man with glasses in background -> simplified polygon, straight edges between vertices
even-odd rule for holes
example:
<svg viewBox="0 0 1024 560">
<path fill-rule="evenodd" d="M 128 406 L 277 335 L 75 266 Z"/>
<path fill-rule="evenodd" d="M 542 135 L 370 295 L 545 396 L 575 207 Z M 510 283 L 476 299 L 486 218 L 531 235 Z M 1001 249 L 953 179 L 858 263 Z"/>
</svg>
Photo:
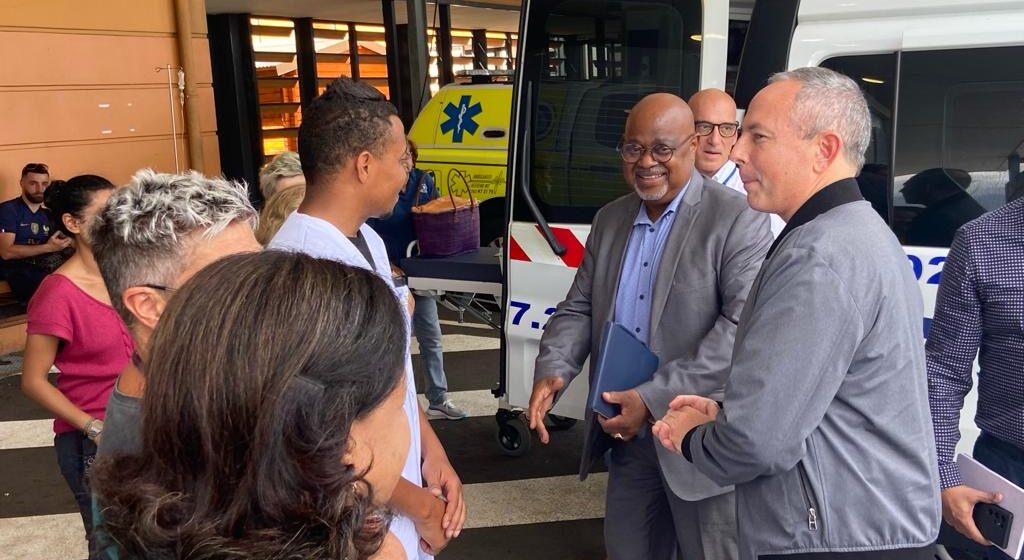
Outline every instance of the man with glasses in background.
<svg viewBox="0 0 1024 560">
<path fill-rule="evenodd" d="M 746 195 L 737 164 L 730 160 L 731 151 L 738 141 L 738 124 L 736 103 L 730 95 L 720 89 L 710 88 L 698 92 L 691 96 L 689 103 L 695 119 L 695 130 L 699 138 L 695 161 L 695 167 L 703 176 Z M 770 214 L 772 236 L 777 236 L 785 226 L 785 222 L 778 215 Z"/>
<path fill-rule="evenodd" d="M 583 469 L 590 469 L 589 457 L 608 449 L 609 476 L 604 531 L 608 557 L 613 560 L 628 558 L 733 559 L 737 554 L 733 488 L 719 486 L 673 454 L 654 445 L 648 423 L 662 416 L 680 387 L 714 398 L 721 397 L 728 373 L 734 335 L 750 287 L 772 240 L 767 216 L 749 208 L 743 196 L 701 176 L 693 167 L 699 141 L 691 110 L 683 100 L 673 94 L 659 93 L 647 96 L 631 109 L 619 148 L 624 178 L 632 192 L 606 205 L 595 216 L 584 257 L 570 290 L 551 318 L 541 340 L 529 410 L 530 423 L 545 444 L 549 439 L 543 420 L 556 395 L 579 373 L 583 363 L 600 349 L 604 323 L 615 320 L 659 356 L 660 365 L 652 379 L 628 391 L 607 393 L 602 398 L 621 407 L 621 414 L 612 418 L 596 418 L 587 410 Z"/>
<path fill-rule="evenodd" d="M 48 167 L 42 163 L 29 163 L 22 169 L 20 183 L 23 195 L 0 204 L 0 257 L 3 261 L 3 272 L 16 298 L 23 303 L 27 303 L 45 277 L 65 261 L 61 252 L 71 246 L 71 239 L 57 232 L 49 212 L 43 206 L 44 193 L 50 182 Z"/>
</svg>

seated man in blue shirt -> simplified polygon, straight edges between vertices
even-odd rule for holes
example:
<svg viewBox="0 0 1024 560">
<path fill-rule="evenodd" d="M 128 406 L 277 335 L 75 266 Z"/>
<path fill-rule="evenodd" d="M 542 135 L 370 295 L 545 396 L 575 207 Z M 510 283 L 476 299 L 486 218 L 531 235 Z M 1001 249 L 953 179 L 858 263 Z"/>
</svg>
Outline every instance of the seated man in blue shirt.
<svg viewBox="0 0 1024 560">
<path fill-rule="evenodd" d="M 44 193 L 50 182 L 47 165 L 40 163 L 29 163 L 23 168 L 20 181 L 23 195 L 0 204 L 0 257 L 3 261 L 3 271 L 14 295 L 20 302 L 27 303 L 45 276 L 57 268 L 64 260 L 61 252 L 71 245 L 71 239 L 55 231 L 49 211 L 42 207 Z"/>
<path fill-rule="evenodd" d="M 465 418 L 467 414 L 447 398 L 447 381 L 443 366 L 442 335 L 439 322 L 436 302 L 431 295 L 413 293 L 415 305 L 413 316 L 413 332 L 417 339 L 425 369 L 425 395 L 429 404 L 425 413 L 429 418 L 456 420 Z M 379 234 L 385 244 L 393 275 L 400 277 L 405 275 L 396 264 L 405 257 L 408 246 L 417 238 L 413 227 L 411 210 L 414 205 L 427 202 L 440 196 L 431 175 L 413 167 L 406 186 L 402 192 L 392 212 L 386 217 L 369 219 L 367 223 Z M 416 146 L 410 139 L 409 147 L 414 167 L 419 155 Z"/>
</svg>

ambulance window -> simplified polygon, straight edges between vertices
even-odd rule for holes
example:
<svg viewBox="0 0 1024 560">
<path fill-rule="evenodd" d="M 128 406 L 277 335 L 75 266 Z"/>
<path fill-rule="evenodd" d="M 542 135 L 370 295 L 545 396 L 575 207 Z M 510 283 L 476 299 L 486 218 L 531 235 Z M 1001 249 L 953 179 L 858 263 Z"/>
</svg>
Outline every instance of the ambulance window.
<svg viewBox="0 0 1024 560">
<path fill-rule="evenodd" d="M 552 222 L 589 223 L 598 208 L 629 191 L 621 176 L 621 164 L 615 148 L 622 133 L 628 109 L 649 92 L 666 91 L 687 97 L 699 87 L 701 4 L 699 0 L 552 0 L 532 2 L 527 28 L 538 33 L 529 35 L 524 56 L 538 67 L 523 70 L 533 83 L 534 104 L 531 135 L 531 191 L 546 218 Z"/>
<path fill-rule="evenodd" d="M 868 104 L 872 122 L 870 142 L 865 155 L 865 163 L 857 179 L 862 194 L 884 220 L 889 221 L 891 182 L 891 155 L 896 64 L 896 53 L 890 54 L 846 56 L 837 57 L 826 60 L 820 65 L 846 75 L 853 79 L 863 91 Z"/>
<path fill-rule="evenodd" d="M 725 90 L 731 95 L 735 95 L 736 82 L 742 50 L 749 26 L 750 21 L 740 20 L 730 20 L 728 28 L 728 37 L 726 79 Z"/>
<path fill-rule="evenodd" d="M 901 63 L 894 182 L 894 230 L 905 245 L 948 247 L 960 225 L 1024 195 L 1024 177 L 1020 171 L 1024 148 L 1024 47 L 999 47 L 903 53 Z"/>
</svg>

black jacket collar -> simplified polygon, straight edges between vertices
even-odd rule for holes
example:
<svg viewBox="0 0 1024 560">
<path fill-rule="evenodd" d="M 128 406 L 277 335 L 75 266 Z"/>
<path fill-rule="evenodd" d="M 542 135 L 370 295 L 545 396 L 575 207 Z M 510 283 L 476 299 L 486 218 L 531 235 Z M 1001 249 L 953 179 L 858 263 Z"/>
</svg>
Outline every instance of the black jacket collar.
<svg viewBox="0 0 1024 560">
<path fill-rule="evenodd" d="M 767 253 L 766 258 L 770 258 L 778 246 L 789 232 L 811 221 L 832 209 L 845 204 L 863 200 L 859 186 L 854 178 L 846 178 L 835 182 L 825 187 L 816 193 L 801 206 L 787 223 L 785 227 L 776 239 Z"/>
</svg>

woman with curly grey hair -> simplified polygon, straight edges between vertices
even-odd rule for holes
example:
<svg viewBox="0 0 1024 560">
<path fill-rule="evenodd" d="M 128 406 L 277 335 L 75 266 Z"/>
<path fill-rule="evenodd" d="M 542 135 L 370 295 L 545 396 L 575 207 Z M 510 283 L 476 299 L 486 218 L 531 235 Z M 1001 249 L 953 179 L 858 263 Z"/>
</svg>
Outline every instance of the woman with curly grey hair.
<svg viewBox="0 0 1024 560">
<path fill-rule="evenodd" d="M 173 296 L 154 333 L 146 374 L 146 396 L 143 400 L 142 447 L 137 453 L 101 457 L 93 468 L 92 482 L 110 551 L 123 559 L 404 559 L 402 548 L 387 532 L 389 517 L 382 505 L 390 498 L 406 458 L 410 434 L 402 412 L 405 327 L 399 304 L 390 289 L 373 273 L 300 254 L 270 251 L 226 257 L 202 270 Z"/>
</svg>

